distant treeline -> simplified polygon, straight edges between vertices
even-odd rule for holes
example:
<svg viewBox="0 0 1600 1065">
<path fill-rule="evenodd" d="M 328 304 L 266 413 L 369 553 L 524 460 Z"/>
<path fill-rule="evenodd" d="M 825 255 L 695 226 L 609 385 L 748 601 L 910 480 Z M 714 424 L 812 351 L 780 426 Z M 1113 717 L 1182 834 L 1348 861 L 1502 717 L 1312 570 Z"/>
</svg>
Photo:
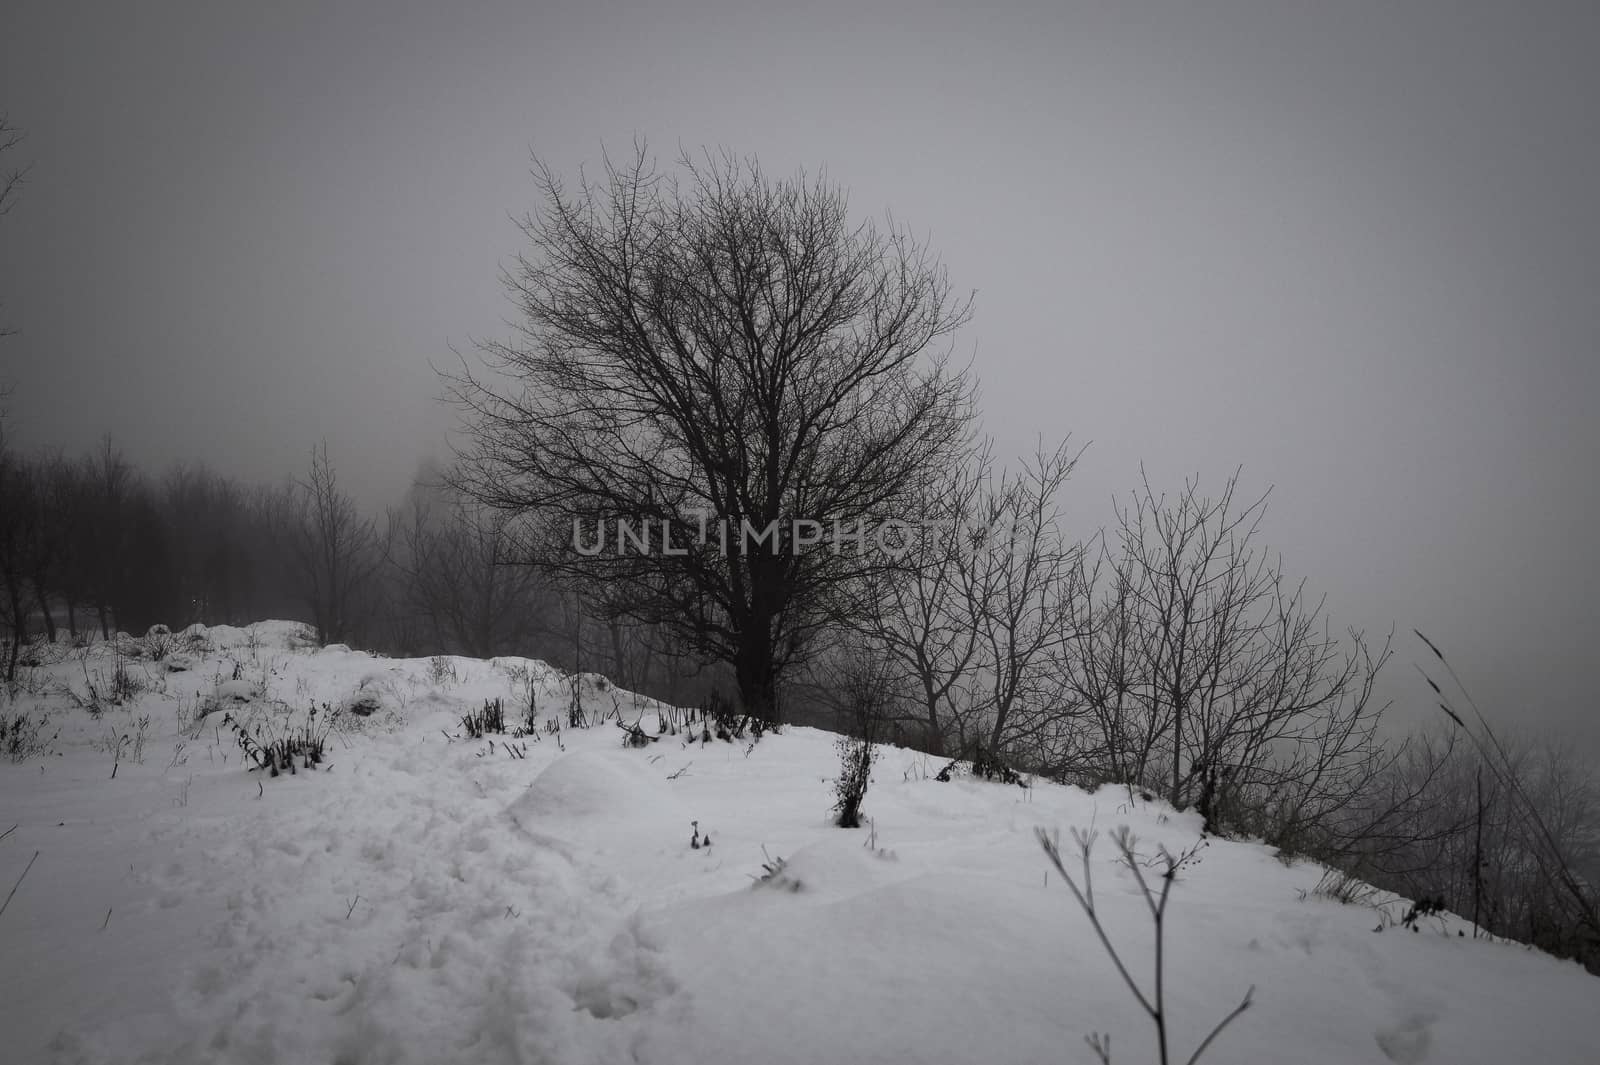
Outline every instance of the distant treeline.
<svg viewBox="0 0 1600 1065">
<path fill-rule="evenodd" d="M 539 657 L 567 669 L 601 671 L 623 685 L 683 701 L 698 701 L 716 684 L 718 672 L 684 658 L 647 628 L 618 617 L 570 586 L 559 586 L 519 563 L 518 546 L 507 518 L 466 501 L 436 477 L 422 473 L 403 501 L 380 516 L 364 515 L 340 485 L 325 446 L 315 447 L 306 473 L 275 484 L 250 484 L 199 465 L 179 465 L 157 475 L 138 468 L 108 438 L 84 455 L 24 454 L 0 438 L 0 633 L 5 636 L 3 676 L 12 680 L 31 640 L 106 638 L 119 631 L 140 634 L 157 623 L 177 630 L 194 623 L 243 625 L 267 618 L 299 619 L 316 627 L 320 639 L 399 656 L 459 654 L 483 658 L 505 655 Z"/>
</svg>

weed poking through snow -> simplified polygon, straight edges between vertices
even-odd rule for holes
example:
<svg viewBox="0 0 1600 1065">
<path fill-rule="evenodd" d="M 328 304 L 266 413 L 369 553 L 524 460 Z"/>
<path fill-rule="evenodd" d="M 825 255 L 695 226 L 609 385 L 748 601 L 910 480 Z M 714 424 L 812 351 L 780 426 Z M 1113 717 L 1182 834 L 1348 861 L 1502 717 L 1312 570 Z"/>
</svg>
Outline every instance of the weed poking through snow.
<svg viewBox="0 0 1600 1065">
<path fill-rule="evenodd" d="M 296 727 L 290 720 L 280 724 L 270 718 L 263 722 L 258 720 L 252 729 L 231 714 L 225 715 L 224 724 L 232 728 L 237 744 L 251 763 L 246 770 L 265 769 L 272 778 L 284 772 L 294 775 L 298 767 L 309 770 L 322 765 L 326 756 L 326 744 L 339 716 L 339 711 L 324 702 L 319 709 L 315 704 L 310 708 L 303 723 Z"/>
</svg>

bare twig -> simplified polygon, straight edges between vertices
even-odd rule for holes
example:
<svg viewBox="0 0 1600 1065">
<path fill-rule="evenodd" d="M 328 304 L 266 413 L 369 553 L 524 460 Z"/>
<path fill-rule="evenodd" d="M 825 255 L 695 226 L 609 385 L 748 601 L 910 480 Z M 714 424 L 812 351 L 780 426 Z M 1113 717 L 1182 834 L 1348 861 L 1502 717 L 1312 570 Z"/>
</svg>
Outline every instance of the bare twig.
<svg viewBox="0 0 1600 1065">
<path fill-rule="evenodd" d="M 1122 862 L 1132 872 L 1154 926 L 1154 987 L 1149 995 L 1135 981 L 1102 924 L 1093 898 L 1090 857 L 1097 834 L 1074 829 L 1072 835 L 1079 849 L 1082 863 L 1082 885 L 1066 868 L 1059 849 L 1058 837 L 1040 828 L 1035 833 L 1049 861 L 1073 894 L 1124 982 L 1156 1028 L 1160 1065 L 1170 1063 L 1165 996 L 1165 963 L 1164 940 L 1166 910 L 1179 870 L 1197 857 L 1199 844 L 1176 856 L 1162 846 L 1151 863 L 1160 877 L 1159 887 L 1152 885 L 1135 850 L 1136 839 L 1124 826 L 1111 837 Z M 1187 1065 L 1194 1065 L 1223 1029 L 1252 1004 L 1253 985 L 1240 1003 L 1213 1028 L 1187 1060 Z M 1110 1065 L 1110 1037 L 1096 1032 L 1085 1040 L 1103 1065 Z"/>
<path fill-rule="evenodd" d="M 36 850 L 34 854 L 14 885 L 3 904 L 0 904 L 0 915 L 2 915 L 12 899 L 29 871 L 39 855 L 41 851 Z"/>
<path fill-rule="evenodd" d="M 1240 1004 L 1221 1020 L 1200 1044 L 1188 1060 L 1187 1065 L 1194 1065 L 1220 1032 L 1230 1023 L 1252 1005 L 1255 986 L 1251 985 L 1247 990 L 1246 994 Z"/>
</svg>

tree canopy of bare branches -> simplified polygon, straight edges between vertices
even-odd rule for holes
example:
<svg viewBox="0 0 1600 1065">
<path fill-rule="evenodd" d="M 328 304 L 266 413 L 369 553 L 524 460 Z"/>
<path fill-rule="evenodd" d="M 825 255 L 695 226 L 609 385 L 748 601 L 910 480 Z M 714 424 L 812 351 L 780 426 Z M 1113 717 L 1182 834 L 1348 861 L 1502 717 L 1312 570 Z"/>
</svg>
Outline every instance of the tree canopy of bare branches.
<svg viewBox="0 0 1600 1065">
<path fill-rule="evenodd" d="M 1279 833 L 1309 821 L 1325 821 L 1360 792 L 1361 781 L 1376 774 L 1378 707 L 1371 702 L 1376 674 L 1389 656 L 1388 643 L 1374 650 L 1360 632 L 1348 631 L 1343 642 L 1329 631 L 1320 602 L 1307 599 L 1304 584 L 1287 581 L 1280 563 L 1255 542 L 1267 497 L 1239 503 L 1236 473 L 1213 498 L 1192 479 L 1174 499 L 1156 493 L 1146 480 L 1118 515 L 1117 525 L 1097 560 L 1085 559 L 1076 640 L 1059 662 L 1095 724 L 1101 748 L 1087 756 L 1103 778 L 1157 788 L 1176 807 L 1196 804 L 1208 818 L 1233 804 L 1272 808 Z"/>
<path fill-rule="evenodd" d="M 284 532 L 296 561 L 303 597 L 311 612 L 319 640 L 324 644 L 347 641 L 359 620 L 364 594 L 369 591 L 382 560 L 381 545 L 372 519 L 362 516 L 351 497 L 338 487 L 336 473 L 325 442 L 313 447 L 307 480 L 291 484 L 284 509 Z"/>
<path fill-rule="evenodd" d="M 446 488 L 415 485 L 405 506 L 390 513 L 390 561 L 399 579 L 402 604 L 426 624 L 431 647 L 449 647 L 475 657 L 488 658 L 526 648 L 526 640 L 539 628 L 552 605 L 536 571 L 521 562 L 511 516 L 463 498 Z"/>
<path fill-rule="evenodd" d="M 0 169 L 0 219 L 9 213 L 14 206 L 26 178 L 28 168 L 4 165 Z M 22 132 L 11 124 L 7 115 L 0 113 L 0 158 L 8 157 L 24 139 Z M 0 338 L 12 332 L 0 321 Z"/>
<path fill-rule="evenodd" d="M 779 680 L 838 611 L 844 585 L 862 563 L 862 553 L 795 542 L 792 522 L 813 520 L 829 528 L 904 517 L 910 488 L 964 443 L 971 419 L 970 386 L 947 362 L 946 339 L 970 316 L 937 260 L 901 227 L 851 223 L 844 193 L 819 179 L 770 179 L 755 163 L 724 155 L 682 159 L 671 173 L 658 172 L 641 147 L 626 167 L 606 163 L 603 180 L 569 189 L 548 167 L 535 170 L 544 209 L 522 225 L 531 245 L 506 276 L 523 318 L 515 340 L 484 345 L 485 369 L 464 366 L 450 384 L 465 416 L 462 484 L 474 498 L 499 509 L 541 516 L 551 534 L 530 556 L 555 570 L 626 587 L 625 604 L 634 617 L 667 625 L 699 653 L 732 664 L 746 712 L 773 717 Z M 620 522 L 657 531 L 654 550 L 573 551 L 574 522 L 607 530 Z M 771 538 L 751 545 L 743 530 L 777 530 Z"/>
<path fill-rule="evenodd" d="M 995 473 L 987 446 L 923 485 L 922 512 L 930 516 L 897 564 L 868 574 L 860 609 L 851 625 L 903 671 L 907 688 L 915 692 L 923 742 L 935 753 L 970 757 L 982 749 L 994 757 L 1023 756 L 1033 765 L 1059 757 L 1076 704 L 1054 661 L 1070 638 L 1079 548 L 1063 535 L 1056 515 L 1057 497 L 1081 454 L 1064 442 L 1052 450 L 1041 447 L 1016 469 Z"/>
</svg>

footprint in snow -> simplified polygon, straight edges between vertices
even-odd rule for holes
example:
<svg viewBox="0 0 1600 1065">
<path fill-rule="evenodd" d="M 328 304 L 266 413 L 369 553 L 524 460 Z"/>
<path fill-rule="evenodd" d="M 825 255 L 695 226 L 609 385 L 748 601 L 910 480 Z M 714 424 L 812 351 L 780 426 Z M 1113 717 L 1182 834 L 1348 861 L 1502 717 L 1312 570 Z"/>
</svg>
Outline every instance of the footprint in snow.
<svg viewBox="0 0 1600 1065">
<path fill-rule="evenodd" d="M 1394 1026 L 1376 1030 L 1375 1037 L 1379 1048 L 1389 1060 L 1404 1065 L 1417 1065 L 1428 1057 L 1432 1039 L 1431 1026 L 1436 1018 L 1425 1014 L 1410 1014 Z"/>
</svg>

